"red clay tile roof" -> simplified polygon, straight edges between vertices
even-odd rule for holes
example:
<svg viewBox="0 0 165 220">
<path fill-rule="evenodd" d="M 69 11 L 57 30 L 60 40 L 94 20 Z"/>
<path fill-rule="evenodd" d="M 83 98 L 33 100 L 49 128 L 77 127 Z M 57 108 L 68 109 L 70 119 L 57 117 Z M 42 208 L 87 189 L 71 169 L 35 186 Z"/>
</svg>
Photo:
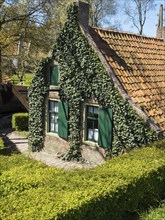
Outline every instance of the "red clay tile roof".
<svg viewBox="0 0 165 220">
<path fill-rule="evenodd" d="M 146 37 L 138 35 L 114 31 L 92 28 L 91 27 L 90 32 L 93 39 L 97 45 L 99 49 L 109 64 L 111 68 L 122 84 L 124 88 L 127 93 L 138 106 L 142 107 L 155 123 L 159 126 L 161 130 L 165 131 L 165 42 L 161 39 Z"/>
</svg>

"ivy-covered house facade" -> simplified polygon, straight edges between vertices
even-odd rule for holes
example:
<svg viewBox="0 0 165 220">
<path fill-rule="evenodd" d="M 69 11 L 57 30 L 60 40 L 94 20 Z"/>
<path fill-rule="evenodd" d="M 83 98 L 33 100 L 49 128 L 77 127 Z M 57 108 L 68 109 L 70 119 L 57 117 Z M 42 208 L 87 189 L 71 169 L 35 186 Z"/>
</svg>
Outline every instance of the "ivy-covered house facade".
<svg viewBox="0 0 165 220">
<path fill-rule="evenodd" d="M 29 143 L 33 151 L 38 150 L 44 147 L 44 142 L 51 138 L 51 144 L 56 146 L 62 144 L 69 150 L 64 157 L 69 160 L 81 158 L 81 150 L 88 145 L 94 146 L 110 155 L 119 153 L 155 141 L 158 137 L 162 136 L 165 129 L 165 45 L 162 39 L 151 38 L 133 34 L 95 28 L 88 26 L 89 10 L 88 4 L 83 2 L 79 2 L 71 5 L 68 9 L 68 18 L 56 42 L 52 53 L 52 57 L 42 62 L 38 70 L 29 90 L 29 131 L 30 129 Z"/>
</svg>

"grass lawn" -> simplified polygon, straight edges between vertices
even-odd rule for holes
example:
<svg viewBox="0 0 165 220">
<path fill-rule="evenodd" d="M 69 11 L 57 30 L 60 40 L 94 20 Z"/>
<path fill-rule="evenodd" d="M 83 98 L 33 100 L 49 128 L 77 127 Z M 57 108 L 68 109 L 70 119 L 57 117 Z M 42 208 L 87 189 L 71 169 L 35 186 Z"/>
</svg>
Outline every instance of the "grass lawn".
<svg viewBox="0 0 165 220">
<path fill-rule="evenodd" d="M 163 201 L 161 206 L 160 207 L 151 209 L 148 213 L 143 214 L 140 219 L 141 220 L 165 220 L 165 201 Z"/>
</svg>

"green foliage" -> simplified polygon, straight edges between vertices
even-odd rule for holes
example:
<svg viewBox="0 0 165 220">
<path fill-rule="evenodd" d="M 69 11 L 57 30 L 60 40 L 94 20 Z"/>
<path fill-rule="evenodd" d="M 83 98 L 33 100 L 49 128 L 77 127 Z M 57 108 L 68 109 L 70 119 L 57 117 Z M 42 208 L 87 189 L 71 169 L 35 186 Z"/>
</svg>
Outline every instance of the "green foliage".
<svg viewBox="0 0 165 220">
<path fill-rule="evenodd" d="M 33 79 L 28 91 L 29 99 L 29 144 L 33 152 L 34 151 L 38 151 L 42 149 L 43 148 L 44 136 L 44 131 L 45 121 L 44 123 L 45 117 L 45 107 L 44 109 L 45 102 L 45 98 L 47 91 L 48 87 L 46 83 L 45 74 L 48 61 L 47 60 L 43 60 L 40 64 L 35 76 Z"/>
<path fill-rule="evenodd" d="M 4 148 L 4 143 L 2 138 L 0 136 L 0 150 Z"/>
<path fill-rule="evenodd" d="M 23 85 L 26 86 L 30 86 L 31 83 L 34 76 L 34 74 L 32 73 L 26 73 L 23 77 Z M 18 84 L 19 82 L 19 77 L 16 75 L 12 75 L 12 80 L 14 84 Z"/>
<path fill-rule="evenodd" d="M 2 54 L 5 54 L 5 60 L 3 55 L 2 58 L 2 72 L 10 74 L 15 73 L 19 74 L 22 79 L 22 73 L 26 71 L 33 70 L 36 64 L 41 57 L 45 57 L 45 55 L 49 52 L 51 48 L 57 33 L 59 31 L 61 24 L 59 20 L 59 14 L 65 13 L 64 10 L 66 4 L 60 4 L 64 7 L 59 7 L 56 1 L 52 0 L 46 2 L 41 0 L 34 1 L 30 0 L 21 1 L 23 0 L 12 1 L 12 4 L 8 3 L 4 0 L 5 1 L 0 1 L 1 15 L 1 35 L 0 42 L 1 46 Z M 13 65 L 13 61 L 12 57 L 17 51 L 17 44 L 18 44 L 17 65 Z M 42 22 L 40 21 L 42 16 Z"/>
<path fill-rule="evenodd" d="M 30 74 L 26 73 L 24 76 L 24 85 L 26 86 L 30 86 L 31 83 L 33 78 L 34 78 L 34 74 L 32 73 L 28 73 Z"/>
<path fill-rule="evenodd" d="M 16 130 L 17 131 L 28 131 L 28 122 L 29 118 L 28 113 L 16 113 L 12 115 L 12 128 Z"/>
<path fill-rule="evenodd" d="M 164 188 L 165 186 L 165 153 L 163 148 L 153 146 L 134 150 L 122 156 L 114 158 L 107 162 L 103 165 L 93 169 L 87 170 L 81 170 L 67 171 L 47 166 L 39 162 L 34 161 L 22 155 L 4 156 L 0 156 L 1 165 L 0 168 L 0 218 L 5 220 L 26 219 L 53 219 L 74 220 L 108 219 L 119 220 L 131 213 L 142 209 L 154 204 L 155 201 L 159 201 L 161 196 L 165 196 Z"/>
<path fill-rule="evenodd" d="M 60 94 L 62 101 L 63 99 L 69 104 L 70 114 L 69 127 L 70 125 L 70 150 L 68 154 L 67 159 L 79 158 L 80 154 L 80 150 L 79 148 L 81 143 L 80 132 L 80 110 L 81 100 L 96 99 L 100 106 L 110 106 L 113 110 L 114 127 L 113 138 L 113 147 L 109 153 L 112 154 L 119 154 L 124 151 L 139 146 L 145 145 L 157 139 L 155 132 L 151 131 L 147 125 L 131 107 L 128 102 L 123 100 L 123 99 L 115 87 L 97 55 L 80 29 L 78 22 L 78 9 L 75 3 L 68 8 L 68 20 L 65 24 L 63 29 L 57 40 L 53 53 L 55 59 L 59 62 L 60 70 L 60 87 L 61 89 Z"/>
<path fill-rule="evenodd" d="M 165 201 L 163 201 L 161 205 L 157 208 L 151 208 L 147 214 L 147 212 L 141 215 L 140 220 L 161 220 L 165 219 Z"/>
<path fill-rule="evenodd" d="M 53 58 L 59 63 L 60 71 L 60 100 L 69 104 L 69 137 L 68 139 L 70 148 L 65 158 L 69 160 L 75 159 L 80 161 L 81 155 L 80 147 L 82 142 L 80 133 L 81 127 L 80 120 L 81 116 L 80 107 L 83 101 L 95 99 L 101 107 L 110 106 L 113 111 L 113 125 L 114 123 L 112 149 L 107 149 L 107 155 L 119 155 L 121 152 L 150 143 L 157 139 L 156 135 L 132 108 L 127 101 L 123 100 L 123 99 L 114 85 L 110 77 L 107 73 L 98 56 L 88 41 L 88 40 L 81 30 L 78 23 L 78 8 L 76 4 L 72 4 L 68 9 L 68 18 L 56 42 L 53 52 Z M 44 115 L 44 99 L 46 92 L 44 78 L 46 74 L 46 67 L 43 67 L 37 74 L 32 83 L 29 94 L 30 102 L 30 121 L 29 119 L 31 134 L 29 140 L 33 150 L 39 150 L 43 147 L 44 135 L 44 125 L 43 121 Z"/>
</svg>

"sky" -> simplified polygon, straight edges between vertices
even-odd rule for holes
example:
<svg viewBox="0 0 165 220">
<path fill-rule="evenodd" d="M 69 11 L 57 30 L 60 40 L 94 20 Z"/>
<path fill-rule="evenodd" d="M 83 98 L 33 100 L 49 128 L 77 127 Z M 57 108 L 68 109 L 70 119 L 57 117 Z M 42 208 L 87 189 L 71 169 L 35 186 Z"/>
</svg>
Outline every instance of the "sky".
<svg viewBox="0 0 165 220">
<path fill-rule="evenodd" d="M 148 12 L 147 17 L 147 18 L 146 22 L 144 26 L 144 30 L 143 34 L 147 36 L 154 37 L 156 37 L 156 32 L 158 21 L 158 17 L 160 5 L 163 4 L 164 10 L 165 8 L 165 0 L 155 0 L 156 8 Z M 122 31 L 137 33 L 138 33 L 137 29 L 134 27 L 132 26 L 131 28 L 131 23 L 125 22 L 123 21 L 127 18 L 124 19 L 124 17 L 122 14 L 122 19 L 117 18 L 121 23 Z M 164 11 L 164 19 L 165 19 L 165 9 Z M 117 1 L 121 1 L 123 0 L 119 0 Z M 164 24 L 165 24 L 165 20 L 164 20 Z"/>
<path fill-rule="evenodd" d="M 164 10 L 165 8 L 165 0 L 157 0 L 155 1 L 156 5 L 156 8 L 149 13 L 148 16 L 145 27 L 144 28 L 144 34 L 148 36 L 152 36 L 155 37 L 156 35 L 157 26 L 158 22 L 158 17 L 160 6 L 162 3 L 163 5 Z M 165 15 L 164 17 L 165 20 Z M 165 14 L 165 10 L 164 13 Z M 165 24 L 165 21 L 164 22 Z"/>
</svg>

